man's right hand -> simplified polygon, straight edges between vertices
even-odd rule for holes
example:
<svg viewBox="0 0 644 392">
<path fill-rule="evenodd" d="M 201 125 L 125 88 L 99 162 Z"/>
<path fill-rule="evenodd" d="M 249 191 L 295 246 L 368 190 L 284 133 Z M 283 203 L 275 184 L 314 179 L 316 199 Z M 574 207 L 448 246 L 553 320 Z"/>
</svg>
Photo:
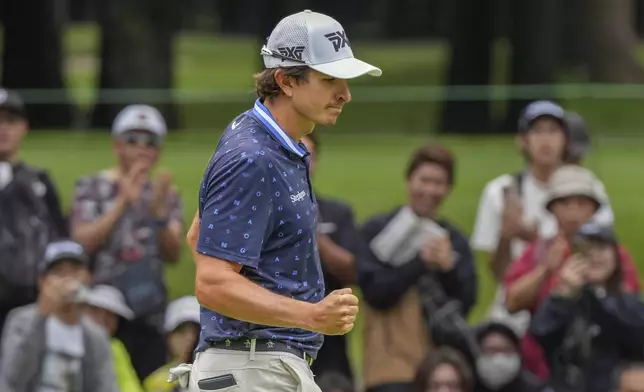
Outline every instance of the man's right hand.
<svg viewBox="0 0 644 392">
<path fill-rule="evenodd" d="M 48 276 L 40 291 L 37 302 L 38 309 L 41 314 L 47 316 L 56 313 L 64 304 L 69 302 L 72 296 L 73 292 L 77 287 L 76 281 L 71 278 L 61 278 L 54 276 Z"/>
<path fill-rule="evenodd" d="M 143 160 L 139 160 L 134 163 L 126 174 L 121 178 L 119 191 L 121 195 L 128 204 L 136 203 L 140 199 L 142 190 L 150 168 L 149 163 Z"/>
<path fill-rule="evenodd" d="M 358 311 L 358 305 L 359 301 L 350 288 L 343 288 L 345 289 L 336 290 L 332 292 L 321 301 L 314 304 L 313 325 L 313 331 L 327 335 L 344 335 L 352 330 Z"/>
<path fill-rule="evenodd" d="M 560 267 L 564 259 L 564 255 L 568 248 L 568 244 L 565 238 L 560 234 L 553 240 L 553 243 L 549 247 L 546 254 L 545 261 L 545 265 L 548 271 L 552 272 Z"/>
</svg>

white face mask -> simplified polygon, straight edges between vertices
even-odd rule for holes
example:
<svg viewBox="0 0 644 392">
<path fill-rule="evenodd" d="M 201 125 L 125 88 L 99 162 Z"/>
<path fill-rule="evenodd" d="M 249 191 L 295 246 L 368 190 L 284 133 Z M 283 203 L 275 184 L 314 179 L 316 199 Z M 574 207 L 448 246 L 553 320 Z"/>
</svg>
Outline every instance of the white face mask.
<svg viewBox="0 0 644 392">
<path fill-rule="evenodd" d="M 521 366 L 521 357 L 517 354 L 495 354 L 491 355 L 484 355 L 478 358 L 476 366 L 478 375 L 482 383 L 488 388 L 494 390 L 498 390 L 513 380 L 519 373 Z"/>
</svg>

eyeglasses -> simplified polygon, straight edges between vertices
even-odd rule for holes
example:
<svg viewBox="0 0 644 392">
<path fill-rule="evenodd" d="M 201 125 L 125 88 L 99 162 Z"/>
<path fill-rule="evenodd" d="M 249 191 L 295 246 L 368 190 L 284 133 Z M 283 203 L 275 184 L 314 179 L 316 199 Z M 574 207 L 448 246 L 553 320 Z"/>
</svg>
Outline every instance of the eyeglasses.
<svg viewBox="0 0 644 392">
<path fill-rule="evenodd" d="M 146 147 L 153 147 L 157 148 L 161 146 L 161 138 L 157 135 L 148 133 L 138 132 L 127 132 L 120 137 L 120 140 L 129 145 L 142 145 Z"/>
<path fill-rule="evenodd" d="M 260 54 L 277 58 L 284 60 L 287 60 L 303 64 L 307 63 L 303 60 L 296 58 L 294 53 L 297 48 L 293 48 L 293 53 L 292 55 L 288 55 L 288 51 L 287 50 L 287 54 L 281 53 L 279 51 L 275 51 L 270 49 L 264 45 L 261 49 Z"/>
</svg>

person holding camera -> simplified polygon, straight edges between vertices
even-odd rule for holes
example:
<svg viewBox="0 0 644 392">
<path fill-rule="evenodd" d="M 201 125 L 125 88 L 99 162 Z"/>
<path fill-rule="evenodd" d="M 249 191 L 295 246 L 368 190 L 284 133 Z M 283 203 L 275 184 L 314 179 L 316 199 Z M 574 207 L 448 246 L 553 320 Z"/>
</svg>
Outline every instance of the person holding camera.
<svg viewBox="0 0 644 392">
<path fill-rule="evenodd" d="M 602 392 L 610 390 L 612 374 L 622 361 L 640 361 L 644 359 L 644 304 L 638 294 L 626 290 L 623 270 L 616 236 L 610 227 L 587 224 L 575 235 L 576 251 L 558 272 L 554 289 L 543 305 L 538 309 L 532 320 L 530 332 L 543 348 L 551 368 L 551 385 L 556 392 Z"/>
<path fill-rule="evenodd" d="M 72 241 L 64 240 L 51 243 L 47 246 L 40 274 L 39 295 L 36 303 L 14 309 L 9 315 L 2 338 L 2 351 L 0 371 L 0 385 L 5 392 L 76 391 L 81 392 L 118 392 L 112 360 L 109 338 L 101 328 L 82 316 L 89 283 L 91 278 L 88 266 L 88 259 L 81 245 Z"/>
<path fill-rule="evenodd" d="M 591 171 L 576 165 L 564 165 L 552 174 L 544 207 L 555 217 L 559 229 L 555 236 L 541 238 L 529 245 L 520 257 L 511 265 L 504 279 L 506 294 L 505 305 L 509 312 L 513 313 L 526 310 L 532 315 L 548 296 L 554 286 L 558 270 L 570 260 L 575 251 L 574 236 L 581 226 L 591 221 L 596 222 L 593 218 L 603 202 L 603 198 L 596 186 L 596 178 Z M 545 380 L 548 375 L 548 366 L 543 356 L 541 348 L 528 333 L 522 339 L 522 351 L 525 359 L 524 366 L 540 378 Z M 618 247 L 625 278 L 625 286 L 630 292 L 639 291 L 638 276 L 632 259 L 624 247 Z"/>
<path fill-rule="evenodd" d="M 418 149 L 411 158 L 406 174 L 408 197 L 407 205 L 388 213 L 372 217 L 362 227 L 364 246 L 363 256 L 357 260 L 358 282 L 365 300 L 364 365 L 364 377 L 367 392 L 412 391 L 416 368 L 430 352 L 435 329 L 443 331 L 453 329 L 454 318 L 465 324 L 464 319 L 475 301 L 477 283 L 472 254 L 467 239 L 454 225 L 438 216 L 439 207 L 452 188 L 454 181 L 454 158 L 445 148 L 435 145 L 427 145 Z M 450 324 L 446 329 L 443 322 L 437 324 L 438 318 Z"/>
</svg>

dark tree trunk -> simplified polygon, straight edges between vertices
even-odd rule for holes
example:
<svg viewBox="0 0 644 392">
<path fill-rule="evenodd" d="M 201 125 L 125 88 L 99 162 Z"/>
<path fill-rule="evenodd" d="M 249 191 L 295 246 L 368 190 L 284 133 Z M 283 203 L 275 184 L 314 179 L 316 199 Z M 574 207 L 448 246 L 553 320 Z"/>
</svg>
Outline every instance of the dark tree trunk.
<svg viewBox="0 0 644 392">
<path fill-rule="evenodd" d="M 109 128 L 115 116 L 126 104 L 151 104 L 158 108 L 164 116 L 169 128 L 174 129 L 178 127 L 177 115 L 170 90 L 173 86 L 173 39 L 180 17 L 179 2 L 175 0 L 111 0 L 99 2 L 99 23 L 102 29 L 101 49 L 100 94 L 92 116 L 91 124 L 93 128 Z M 104 89 L 127 89 L 159 89 L 151 96 L 137 96 L 129 95 L 115 103 Z"/>
<path fill-rule="evenodd" d="M 2 21 L 4 25 L 4 48 L 2 70 L 2 83 L 6 88 L 18 90 L 37 89 L 52 90 L 35 95 L 24 94 L 30 121 L 33 128 L 66 128 L 71 125 L 73 118 L 73 107 L 65 87 L 63 75 L 63 57 L 61 39 L 61 19 L 58 12 L 59 8 L 56 0 L 27 0 L 23 1 L 2 1 Z"/>
<path fill-rule="evenodd" d="M 559 35 L 557 30 L 558 0 L 522 0 L 520 1 L 512 1 L 513 11 L 512 25 L 510 30 L 511 54 L 511 85 L 546 85 L 554 82 L 557 68 L 557 44 Z M 527 92 L 510 87 L 511 98 L 502 131 L 509 132 L 515 132 L 518 118 L 524 107 L 534 99 L 521 97 Z M 536 99 L 552 99 L 553 92 L 548 89 L 544 89 Z"/>
<path fill-rule="evenodd" d="M 591 81 L 602 83 L 644 83 L 644 72 L 636 56 L 637 37 L 635 31 L 635 5 L 633 0 L 586 0 L 584 10 L 584 21 L 586 25 L 585 31 L 588 44 L 592 50 L 588 51 L 589 74 Z"/>
<path fill-rule="evenodd" d="M 561 65 L 569 67 L 578 67 L 585 66 L 587 57 L 586 52 L 587 50 L 583 18 L 579 17 L 584 14 L 585 0 L 567 0 L 559 3 L 559 9 L 562 17 L 558 20 L 560 28 L 559 31 L 559 40 L 561 43 L 558 48 Z"/>
<path fill-rule="evenodd" d="M 493 0 L 452 0 L 448 35 L 451 48 L 451 55 L 447 77 L 447 88 L 463 86 L 482 86 L 478 95 L 467 100 L 461 99 L 453 95 L 447 94 L 442 116 L 442 131 L 446 133 L 483 133 L 490 130 L 490 102 L 487 98 L 485 86 L 489 85 L 490 81 L 494 23 L 493 22 Z"/>
</svg>

